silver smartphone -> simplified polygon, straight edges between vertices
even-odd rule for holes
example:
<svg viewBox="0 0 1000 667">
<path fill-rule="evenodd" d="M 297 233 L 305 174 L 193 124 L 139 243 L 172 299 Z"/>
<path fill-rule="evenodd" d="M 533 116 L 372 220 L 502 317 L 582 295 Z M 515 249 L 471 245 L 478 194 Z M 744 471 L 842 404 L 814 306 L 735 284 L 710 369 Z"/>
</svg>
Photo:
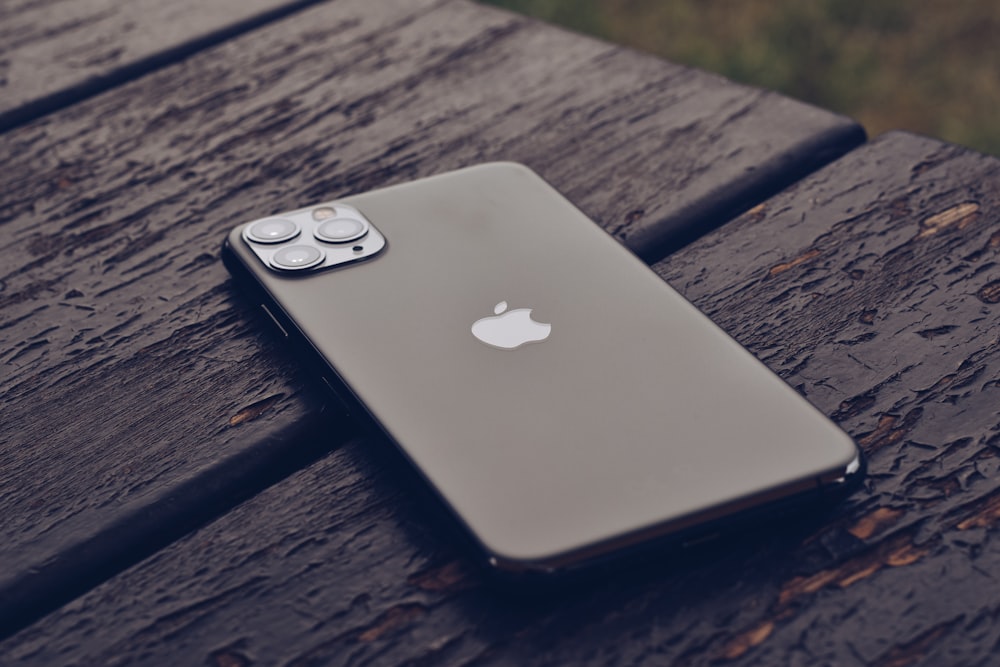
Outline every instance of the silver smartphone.
<svg viewBox="0 0 1000 667">
<path fill-rule="evenodd" d="M 489 163 L 251 221 L 233 228 L 222 247 L 225 263 L 330 386 L 393 442 L 467 531 L 492 566 L 513 573 L 567 571 L 659 538 L 690 539 L 734 518 L 819 497 L 859 479 L 862 465 L 858 448 L 847 435 L 531 170 L 516 163 Z"/>
</svg>

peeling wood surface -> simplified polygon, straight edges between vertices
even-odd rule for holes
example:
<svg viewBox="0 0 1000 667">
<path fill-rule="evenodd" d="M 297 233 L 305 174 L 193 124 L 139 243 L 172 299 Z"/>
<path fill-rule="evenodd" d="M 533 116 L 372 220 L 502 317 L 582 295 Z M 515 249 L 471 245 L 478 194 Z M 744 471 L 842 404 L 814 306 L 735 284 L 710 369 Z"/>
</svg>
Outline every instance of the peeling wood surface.
<svg viewBox="0 0 1000 667">
<path fill-rule="evenodd" d="M 176 664 L 480 664 L 992 665 L 1000 631 L 996 578 L 1000 568 L 1000 418 L 996 409 L 1000 387 L 999 312 L 981 296 L 981 287 L 1000 278 L 1000 161 L 935 141 L 890 133 L 657 265 L 656 269 L 862 442 L 869 456 L 869 479 L 863 488 L 824 513 L 781 521 L 685 556 L 667 556 L 537 596 L 512 595 L 471 567 L 421 490 L 378 442 L 354 440 L 1 644 L 0 662 L 94 664 L 143 661 Z M 977 206 L 977 219 L 922 236 L 927 219 L 962 219 L 971 202 Z M 809 259 L 775 275 L 771 269 L 815 252 Z"/>
<path fill-rule="evenodd" d="M 615 235 L 648 256 L 722 221 L 725 212 L 756 202 L 821 159 L 830 159 L 862 138 L 856 124 L 830 113 L 493 9 L 454 0 L 336 0 L 290 16 L 0 136 L 6 167 L 0 174 L 0 355 L 3 408 L 0 430 L 0 635 L 79 593 L 344 441 L 353 429 L 324 408 L 282 351 L 264 333 L 268 324 L 235 294 L 216 253 L 225 231 L 240 220 L 496 158 L 527 162 Z M 301 437 L 318 429 L 322 438 Z"/>
<path fill-rule="evenodd" d="M 69 104 L 154 68 L 180 59 L 194 52 L 314 3 L 317 0 L 176 0 L 166 3 L 149 0 L 118 2 L 111 0 L 1 0 L 0 5 L 0 131 Z"/>
</svg>

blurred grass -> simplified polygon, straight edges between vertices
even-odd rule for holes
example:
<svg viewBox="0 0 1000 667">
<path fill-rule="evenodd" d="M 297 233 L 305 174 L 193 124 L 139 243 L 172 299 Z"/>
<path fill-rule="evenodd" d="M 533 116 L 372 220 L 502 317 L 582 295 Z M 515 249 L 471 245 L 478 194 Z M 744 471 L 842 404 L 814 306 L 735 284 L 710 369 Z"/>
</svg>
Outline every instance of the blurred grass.
<svg viewBox="0 0 1000 667">
<path fill-rule="evenodd" d="M 1000 156 L 1000 0 L 486 0 L 502 6 L 723 75 L 734 80 L 771 89 L 856 118 L 872 136 L 893 128 L 912 130 Z"/>
</svg>

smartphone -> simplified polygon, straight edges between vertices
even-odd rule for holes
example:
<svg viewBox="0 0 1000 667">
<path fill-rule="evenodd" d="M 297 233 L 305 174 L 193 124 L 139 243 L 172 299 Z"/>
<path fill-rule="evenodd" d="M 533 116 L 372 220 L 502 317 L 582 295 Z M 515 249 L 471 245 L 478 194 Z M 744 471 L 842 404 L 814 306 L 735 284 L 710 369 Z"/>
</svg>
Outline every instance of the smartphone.
<svg viewBox="0 0 1000 667">
<path fill-rule="evenodd" d="M 226 266 L 336 394 L 393 442 L 469 534 L 490 565 L 509 573 L 563 573 L 659 539 L 688 540 L 748 514 L 814 499 L 852 484 L 863 474 L 859 449 L 846 434 L 530 169 L 516 163 L 488 163 L 251 221 L 233 228 L 222 246 Z"/>
</svg>

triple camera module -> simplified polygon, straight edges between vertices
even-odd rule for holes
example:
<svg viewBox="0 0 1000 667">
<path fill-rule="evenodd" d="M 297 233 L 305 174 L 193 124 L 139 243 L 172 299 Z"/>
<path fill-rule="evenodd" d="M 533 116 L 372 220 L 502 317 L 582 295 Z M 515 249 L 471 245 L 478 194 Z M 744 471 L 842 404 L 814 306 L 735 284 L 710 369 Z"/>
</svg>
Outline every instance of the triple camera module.
<svg viewBox="0 0 1000 667">
<path fill-rule="evenodd" d="M 376 254 L 386 246 L 385 238 L 357 208 L 334 202 L 254 221 L 244 227 L 242 236 L 257 256 L 270 268 L 283 272 L 292 272 L 333 267 L 361 260 Z"/>
</svg>

